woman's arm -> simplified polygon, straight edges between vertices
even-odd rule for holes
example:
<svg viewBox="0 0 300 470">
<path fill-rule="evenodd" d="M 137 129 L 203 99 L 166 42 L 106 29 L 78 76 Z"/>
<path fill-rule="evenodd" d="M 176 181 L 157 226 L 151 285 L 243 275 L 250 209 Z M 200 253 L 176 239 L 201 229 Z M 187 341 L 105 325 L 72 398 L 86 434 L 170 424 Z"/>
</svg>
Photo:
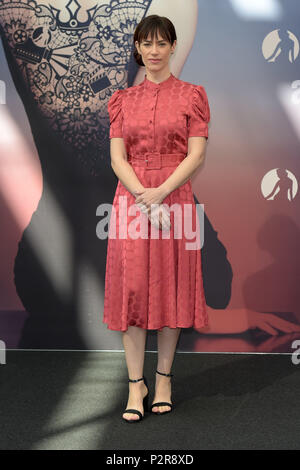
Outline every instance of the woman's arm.
<svg viewBox="0 0 300 470">
<path fill-rule="evenodd" d="M 132 167 L 127 160 L 127 154 L 123 138 L 115 137 L 110 139 L 110 143 L 111 165 L 114 172 L 118 178 L 128 191 L 132 194 L 136 191 L 140 191 L 144 190 L 144 186 L 142 185 Z"/>
<path fill-rule="evenodd" d="M 166 197 L 173 191 L 186 182 L 196 171 L 202 163 L 205 157 L 206 147 L 206 143 L 207 139 L 202 136 L 200 137 L 190 137 L 188 140 L 188 154 L 180 164 L 176 168 L 174 171 L 159 187 L 162 190 Z"/>
</svg>

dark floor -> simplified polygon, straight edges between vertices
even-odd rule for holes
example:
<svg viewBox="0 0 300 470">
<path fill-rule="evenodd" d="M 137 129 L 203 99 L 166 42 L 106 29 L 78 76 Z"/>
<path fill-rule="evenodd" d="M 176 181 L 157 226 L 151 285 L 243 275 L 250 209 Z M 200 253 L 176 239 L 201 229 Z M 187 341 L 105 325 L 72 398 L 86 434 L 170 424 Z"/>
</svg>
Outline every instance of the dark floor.
<svg viewBox="0 0 300 470">
<path fill-rule="evenodd" d="M 174 411 L 163 416 L 146 414 L 142 423 L 129 424 L 121 419 L 122 412 L 127 403 L 128 379 L 124 353 L 107 352 L 11 351 L 6 352 L 6 364 L 0 365 L 0 418 L 1 426 L 0 449 L 97 449 L 118 450 L 129 449 L 184 450 L 207 449 L 300 449 L 299 436 L 300 418 L 299 407 L 300 385 L 300 365 L 293 365 L 290 355 L 199 353 L 176 353 L 172 370 L 173 376 L 172 400 L 175 406 Z M 157 357 L 156 353 L 146 352 L 144 372 L 150 385 L 150 398 L 153 399 L 154 374 Z"/>
</svg>

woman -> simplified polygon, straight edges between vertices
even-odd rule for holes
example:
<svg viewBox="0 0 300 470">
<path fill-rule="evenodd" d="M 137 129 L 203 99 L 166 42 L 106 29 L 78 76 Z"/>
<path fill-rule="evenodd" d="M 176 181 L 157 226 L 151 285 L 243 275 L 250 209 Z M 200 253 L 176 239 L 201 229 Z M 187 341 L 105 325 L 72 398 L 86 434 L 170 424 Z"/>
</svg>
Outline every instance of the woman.
<svg viewBox="0 0 300 470">
<path fill-rule="evenodd" d="M 202 163 L 205 153 L 210 115 L 208 100 L 204 88 L 178 79 L 169 71 L 169 61 L 176 48 L 176 34 L 174 26 L 168 18 L 150 14 L 139 23 L 134 33 L 135 57 L 139 65 L 145 65 L 146 73 L 143 82 L 138 85 L 114 92 L 108 103 L 110 123 L 111 155 L 112 167 L 119 180 L 113 203 L 113 210 L 110 224 L 107 256 L 103 321 L 109 329 L 123 331 L 122 335 L 129 378 L 129 396 L 123 419 L 129 422 L 141 421 L 148 406 L 148 385 L 143 375 L 144 355 L 147 329 L 158 329 L 158 360 L 154 401 L 151 406 L 152 412 L 160 414 L 172 411 L 170 372 L 181 328 L 193 327 L 198 329 L 208 324 L 201 268 L 201 253 L 199 244 L 191 249 L 187 247 L 190 237 L 186 233 L 186 225 L 197 225 L 197 215 L 190 178 Z M 144 228 L 147 220 L 147 231 L 139 238 L 132 236 L 135 219 L 131 208 L 141 207 L 139 223 Z M 129 209 L 124 217 L 124 200 Z M 169 209 L 174 205 L 181 210 L 177 212 Z M 185 213 L 185 208 L 191 208 L 190 216 Z M 129 230 L 124 237 L 124 227 Z"/>
<path fill-rule="evenodd" d="M 0 0 L 0 49 L 1 79 L 5 80 L 8 93 L 18 93 L 18 99 L 10 99 L 1 111 L 12 117 L 9 159 L 17 158 L 21 165 L 13 165 L 5 185 L 11 211 L 19 210 L 15 203 L 26 192 L 26 210 L 20 219 L 18 212 L 13 216 L 22 223 L 16 225 L 15 237 L 9 236 L 10 253 L 1 267 L 13 305 L 21 301 L 26 312 L 21 310 L 14 328 L 17 348 L 78 349 L 101 349 L 103 331 L 99 319 L 98 299 L 104 295 L 105 261 L 108 239 L 95 236 L 99 219 L 94 216 L 99 204 L 112 203 L 118 181 L 110 165 L 107 110 L 107 103 L 114 90 L 140 83 L 144 68 L 137 65 L 132 56 L 132 30 L 145 16 L 153 13 L 161 15 L 168 11 L 176 25 L 178 34 L 186 38 L 177 45 L 172 69 L 179 76 L 194 41 L 197 22 L 197 0 L 184 1 L 180 0 L 113 0 L 79 0 L 71 4 L 69 0 L 36 0 L 32 2 L 17 0 L 10 2 Z M 28 142 L 30 147 L 31 161 L 39 161 L 39 165 L 31 164 L 28 176 L 31 182 L 26 185 L 21 168 L 27 168 Z M 95 280 L 89 294 L 82 296 L 80 286 L 90 282 L 91 278 Z M 43 240 L 43 250 L 38 250 L 33 240 Z M 7 147 L 1 139 L 0 152 L 7 153 Z M 0 210 L 7 211 L 6 203 L 3 199 Z M 23 184 L 16 184 L 16 177 L 21 180 Z M 10 119 L 6 118 L 6 125 L 10 126 Z M 15 136 L 22 148 L 15 142 Z"/>
</svg>

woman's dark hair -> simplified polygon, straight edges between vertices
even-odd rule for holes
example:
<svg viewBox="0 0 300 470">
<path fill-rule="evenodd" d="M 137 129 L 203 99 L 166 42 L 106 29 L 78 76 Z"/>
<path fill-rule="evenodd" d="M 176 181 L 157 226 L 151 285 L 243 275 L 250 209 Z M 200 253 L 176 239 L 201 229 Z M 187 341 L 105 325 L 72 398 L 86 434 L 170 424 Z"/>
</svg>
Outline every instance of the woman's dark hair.
<svg viewBox="0 0 300 470">
<path fill-rule="evenodd" d="M 151 15 L 142 19 L 135 29 L 133 40 L 134 40 L 134 47 L 137 40 L 139 44 L 144 40 L 148 38 L 149 32 L 152 41 L 154 36 L 158 39 L 157 34 L 158 30 L 163 39 L 167 41 L 172 45 L 177 38 L 175 28 L 172 22 L 166 17 L 161 16 L 157 15 Z M 142 58 L 135 46 L 133 54 L 134 58 L 138 65 L 144 66 Z"/>
</svg>

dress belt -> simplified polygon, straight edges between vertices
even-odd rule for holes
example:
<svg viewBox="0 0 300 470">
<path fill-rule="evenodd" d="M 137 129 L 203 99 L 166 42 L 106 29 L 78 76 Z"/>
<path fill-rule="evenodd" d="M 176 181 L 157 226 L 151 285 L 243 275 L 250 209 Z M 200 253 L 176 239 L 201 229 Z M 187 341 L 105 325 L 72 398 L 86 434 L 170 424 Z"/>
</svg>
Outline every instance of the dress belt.
<svg viewBox="0 0 300 470">
<path fill-rule="evenodd" d="M 141 166 L 146 168 L 144 169 L 159 169 L 163 167 L 168 167 L 177 166 L 185 158 L 186 154 L 184 153 L 170 153 L 150 152 L 146 152 L 142 154 L 129 154 L 127 161 L 135 166 Z"/>
</svg>

